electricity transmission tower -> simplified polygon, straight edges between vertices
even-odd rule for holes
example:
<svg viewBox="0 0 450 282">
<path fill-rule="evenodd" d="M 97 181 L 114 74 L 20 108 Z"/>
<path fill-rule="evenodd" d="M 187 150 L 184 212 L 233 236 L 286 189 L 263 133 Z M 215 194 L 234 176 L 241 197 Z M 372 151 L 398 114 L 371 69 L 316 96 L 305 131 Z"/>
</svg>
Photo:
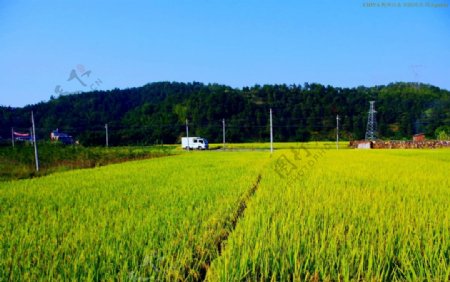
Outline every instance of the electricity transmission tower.
<svg viewBox="0 0 450 282">
<path fill-rule="evenodd" d="M 377 139 L 377 135 L 376 112 L 374 106 L 375 101 L 370 101 L 370 106 L 368 118 L 367 127 L 365 137 L 366 140 L 368 140 L 372 141 Z"/>
</svg>

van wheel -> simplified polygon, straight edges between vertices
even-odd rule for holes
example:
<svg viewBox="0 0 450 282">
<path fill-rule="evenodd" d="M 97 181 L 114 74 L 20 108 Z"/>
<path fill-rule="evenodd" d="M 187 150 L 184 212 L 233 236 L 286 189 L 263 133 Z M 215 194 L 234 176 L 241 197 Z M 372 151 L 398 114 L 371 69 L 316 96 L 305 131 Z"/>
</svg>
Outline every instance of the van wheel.
<svg viewBox="0 0 450 282">
<path fill-rule="evenodd" d="M 185 150 L 189 150 L 189 146 L 188 148 L 186 145 Z"/>
<path fill-rule="evenodd" d="M 199 145 L 198 150 L 201 150 L 201 147 Z"/>
</svg>

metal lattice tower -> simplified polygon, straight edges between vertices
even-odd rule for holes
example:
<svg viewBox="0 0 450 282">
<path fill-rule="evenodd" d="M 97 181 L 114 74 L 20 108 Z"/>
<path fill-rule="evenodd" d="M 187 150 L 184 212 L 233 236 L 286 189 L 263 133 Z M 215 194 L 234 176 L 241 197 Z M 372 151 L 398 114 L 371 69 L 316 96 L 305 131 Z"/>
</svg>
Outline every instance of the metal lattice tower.
<svg viewBox="0 0 450 282">
<path fill-rule="evenodd" d="M 365 139 L 368 140 L 372 141 L 377 139 L 377 135 L 376 112 L 374 106 L 375 101 L 370 101 L 370 108 L 368 117 L 367 128 L 365 136 Z"/>
</svg>

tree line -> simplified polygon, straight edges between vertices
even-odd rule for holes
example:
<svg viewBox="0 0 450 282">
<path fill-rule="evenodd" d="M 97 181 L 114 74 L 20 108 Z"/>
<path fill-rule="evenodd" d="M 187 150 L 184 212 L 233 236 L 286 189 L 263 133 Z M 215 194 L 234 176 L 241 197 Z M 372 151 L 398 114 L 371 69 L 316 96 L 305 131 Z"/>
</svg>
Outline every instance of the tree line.
<svg viewBox="0 0 450 282">
<path fill-rule="evenodd" d="M 336 115 L 340 116 L 340 137 L 345 140 L 364 139 L 370 100 L 376 101 L 378 136 L 382 139 L 410 139 L 414 133 L 425 133 L 429 139 L 436 138 L 437 133 L 450 130 L 450 92 L 431 85 L 412 83 L 394 83 L 382 86 L 346 88 L 327 86 L 316 83 L 297 85 L 255 85 L 251 87 L 233 88 L 225 85 L 197 83 L 157 82 L 134 88 L 91 92 L 61 96 L 48 101 L 20 108 L 0 107 L 0 137 L 7 140 L 11 134 L 11 127 L 25 129 L 30 127 L 30 111 L 34 110 L 38 139 L 49 139 L 50 131 L 56 129 L 70 134 L 83 145 L 103 145 L 105 141 L 104 124 L 108 124 L 111 145 L 146 145 L 159 143 L 170 144 L 179 142 L 180 138 L 185 135 L 185 123 L 188 118 L 190 135 L 206 137 L 212 142 L 222 142 L 222 120 L 225 119 L 227 142 L 248 142 L 267 141 L 269 137 L 269 108 L 273 110 L 274 141 L 295 141 L 334 140 L 336 130 Z"/>
</svg>

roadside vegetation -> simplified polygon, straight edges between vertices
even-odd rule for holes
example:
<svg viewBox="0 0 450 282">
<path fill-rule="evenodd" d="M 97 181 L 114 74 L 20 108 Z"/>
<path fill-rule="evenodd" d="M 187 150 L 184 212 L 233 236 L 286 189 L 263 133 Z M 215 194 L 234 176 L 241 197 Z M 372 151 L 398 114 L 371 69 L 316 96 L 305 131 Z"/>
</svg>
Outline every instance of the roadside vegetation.
<svg viewBox="0 0 450 282">
<path fill-rule="evenodd" d="M 69 145 L 55 144 L 48 142 L 39 142 L 38 145 L 40 172 L 36 172 L 35 168 L 34 149 L 32 145 L 19 143 L 13 148 L 10 146 L 0 146 L 0 181 L 19 179 L 41 176 L 56 172 L 64 171 L 82 168 L 89 168 L 132 160 L 161 157 L 171 155 L 175 146 L 119 147 L 112 147 L 108 148 L 102 147 L 86 147 L 79 145 Z"/>
</svg>

